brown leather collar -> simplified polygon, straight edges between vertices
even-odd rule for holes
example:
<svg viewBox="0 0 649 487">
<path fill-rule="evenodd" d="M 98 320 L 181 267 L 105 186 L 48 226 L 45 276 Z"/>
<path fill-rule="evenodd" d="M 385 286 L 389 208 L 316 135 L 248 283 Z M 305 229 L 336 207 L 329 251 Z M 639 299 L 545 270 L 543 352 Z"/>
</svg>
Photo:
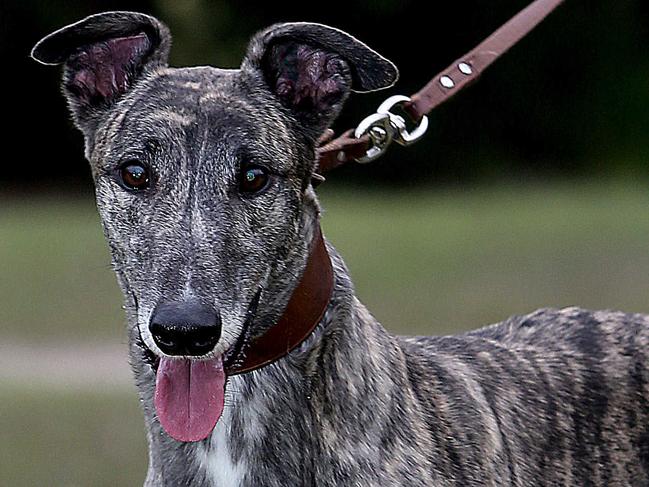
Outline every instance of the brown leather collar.
<svg viewBox="0 0 649 487">
<path fill-rule="evenodd" d="M 471 51 L 457 60 L 444 70 L 433 77 L 427 85 L 411 97 L 403 107 L 413 120 L 418 122 L 422 117 L 478 78 L 486 68 L 535 28 L 542 20 L 559 6 L 563 0 L 535 0 Z M 364 155 L 372 144 L 368 134 L 355 139 L 353 129 L 345 132 L 339 137 L 333 140 L 333 132 L 329 130 L 321 137 L 318 152 L 318 172 L 322 174 Z M 314 186 L 325 180 L 317 174 L 313 181 Z"/>
<path fill-rule="evenodd" d="M 241 362 L 232 365 L 227 371 L 228 375 L 240 374 L 256 370 L 285 356 L 301 344 L 313 331 L 323 317 L 332 295 L 334 277 L 331 261 L 319 226 L 312 242 L 309 257 L 304 271 L 299 283 L 292 293 L 286 308 L 278 322 L 265 333 L 256 339 L 243 351 L 245 356 Z"/>
</svg>

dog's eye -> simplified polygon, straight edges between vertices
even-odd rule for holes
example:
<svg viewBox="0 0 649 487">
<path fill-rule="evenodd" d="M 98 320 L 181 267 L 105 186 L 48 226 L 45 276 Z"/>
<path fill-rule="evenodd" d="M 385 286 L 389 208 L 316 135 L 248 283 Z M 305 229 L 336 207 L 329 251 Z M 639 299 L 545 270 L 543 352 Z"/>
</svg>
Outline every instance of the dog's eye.
<svg viewBox="0 0 649 487">
<path fill-rule="evenodd" d="M 259 192 L 266 187 L 269 179 L 266 169 L 256 166 L 248 166 L 243 169 L 241 175 L 239 184 L 240 192 L 246 194 L 251 194 Z"/>
<path fill-rule="evenodd" d="M 122 181 L 125 187 L 131 190 L 141 190 L 146 188 L 149 186 L 150 178 L 148 169 L 141 162 L 134 160 L 125 162 L 120 168 L 120 172 L 119 173 Z"/>
</svg>

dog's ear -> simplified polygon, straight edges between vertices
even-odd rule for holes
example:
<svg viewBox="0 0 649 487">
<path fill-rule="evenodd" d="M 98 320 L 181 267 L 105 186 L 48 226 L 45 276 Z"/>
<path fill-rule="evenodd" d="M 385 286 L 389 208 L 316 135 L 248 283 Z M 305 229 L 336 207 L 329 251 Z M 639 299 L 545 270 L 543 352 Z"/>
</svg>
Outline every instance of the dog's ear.
<svg viewBox="0 0 649 487">
<path fill-rule="evenodd" d="M 242 71 L 251 71 L 262 75 L 264 81 L 270 90 L 315 140 L 335 119 L 350 91 L 363 92 L 378 90 L 392 86 L 398 78 L 398 71 L 392 63 L 347 33 L 324 25 L 311 23 L 285 23 L 275 25 L 259 33 L 251 40 L 242 67 Z"/>
<path fill-rule="evenodd" d="M 86 134 L 94 130 L 102 115 L 148 71 L 153 68 L 166 65 L 171 41 L 171 37 L 166 26 L 151 16 L 133 12 L 107 12 L 90 16 L 76 23 L 67 26 L 45 37 L 36 44 L 31 53 L 32 57 L 41 63 L 50 65 L 63 64 L 64 68 L 62 86 L 76 125 Z"/>
</svg>

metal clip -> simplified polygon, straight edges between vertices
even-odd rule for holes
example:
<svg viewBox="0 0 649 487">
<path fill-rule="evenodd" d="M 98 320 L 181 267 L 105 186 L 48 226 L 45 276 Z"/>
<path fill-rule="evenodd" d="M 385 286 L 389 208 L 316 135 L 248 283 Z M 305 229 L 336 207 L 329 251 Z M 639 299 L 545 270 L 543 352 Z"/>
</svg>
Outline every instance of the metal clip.
<svg viewBox="0 0 649 487">
<path fill-rule="evenodd" d="M 360 163 L 366 163 L 374 160 L 383 154 L 392 140 L 394 132 L 394 128 L 390 122 L 390 116 L 385 113 L 374 113 L 363 120 L 358 126 L 355 131 L 355 137 L 359 138 L 366 134 L 368 135 L 372 143 L 371 147 L 367 150 L 365 155 L 355 160 Z"/>
<path fill-rule="evenodd" d="M 367 151 L 363 157 L 356 159 L 358 163 L 365 163 L 373 161 L 382 155 L 387 149 L 390 143 L 394 140 L 401 145 L 406 146 L 415 142 L 424 135 L 428 127 L 428 120 L 426 116 L 423 116 L 418 125 L 412 132 L 409 132 L 404 118 L 389 111 L 395 106 L 410 101 L 410 98 L 402 95 L 394 95 L 385 100 L 379 107 L 376 113 L 365 118 L 358 126 L 355 131 L 355 137 L 359 138 L 367 134 L 372 142 L 372 146 Z"/>
</svg>

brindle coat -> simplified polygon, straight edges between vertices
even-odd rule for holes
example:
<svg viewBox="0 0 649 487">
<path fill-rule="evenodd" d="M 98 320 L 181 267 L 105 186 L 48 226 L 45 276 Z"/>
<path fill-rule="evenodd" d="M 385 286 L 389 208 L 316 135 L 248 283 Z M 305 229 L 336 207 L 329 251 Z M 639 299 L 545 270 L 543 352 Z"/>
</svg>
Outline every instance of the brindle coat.
<svg viewBox="0 0 649 487">
<path fill-rule="evenodd" d="M 398 77 L 395 66 L 346 33 L 322 25 L 302 23 L 276 25 L 254 36 L 240 70 L 166 67 L 170 38 L 167 28 L 153 17 L 127 12 L 110 12 L 90 17 L 45 37 L 32 52 L 41 63 L 64 64 L 63 86 L 76 126 L 83 132 L 96 186 L 97 203 L 128 313 L 131 361 L 145 416 L 151 455 L 146 486 L 432 486 L 649 485 L 649 396 L 646 360 L 649 320 L 646 316 L 572 308 L 560 310 L 546 309 L 463 335 L 444 337 L 404 337 L 389 335 L 357 299 L 346 268 L 332 245 L 328 247 L 335 269 L 335 290 L 324 317 L 313 335 L 294 353 L 260 370 L 227 379 L 225 411 L 210 438 L 198 443 L 179 443 L 164 434 L 152 406 L 157 348 L 147 328 L 151 313 L 161 298 L 197 299 L 220 310 L 224 333 L 212 354 L 226 354 L 241 332 L 251 301 L 261 293 L 252 327 L 276 322 L 303 270 L 320 211 L 311 182 L 317 136 L 336 118 L 350 90 L 369 91 L 391 86 Z M 240 169 L 251 161 L 272 173 L 268 188 L 251 198 L 237 192 Z M 151 186 L 143 192 L 128 191 L 119 180 L 118 167 L 127 160 L 138 160 L 151 169 Z"/>
</svg>

